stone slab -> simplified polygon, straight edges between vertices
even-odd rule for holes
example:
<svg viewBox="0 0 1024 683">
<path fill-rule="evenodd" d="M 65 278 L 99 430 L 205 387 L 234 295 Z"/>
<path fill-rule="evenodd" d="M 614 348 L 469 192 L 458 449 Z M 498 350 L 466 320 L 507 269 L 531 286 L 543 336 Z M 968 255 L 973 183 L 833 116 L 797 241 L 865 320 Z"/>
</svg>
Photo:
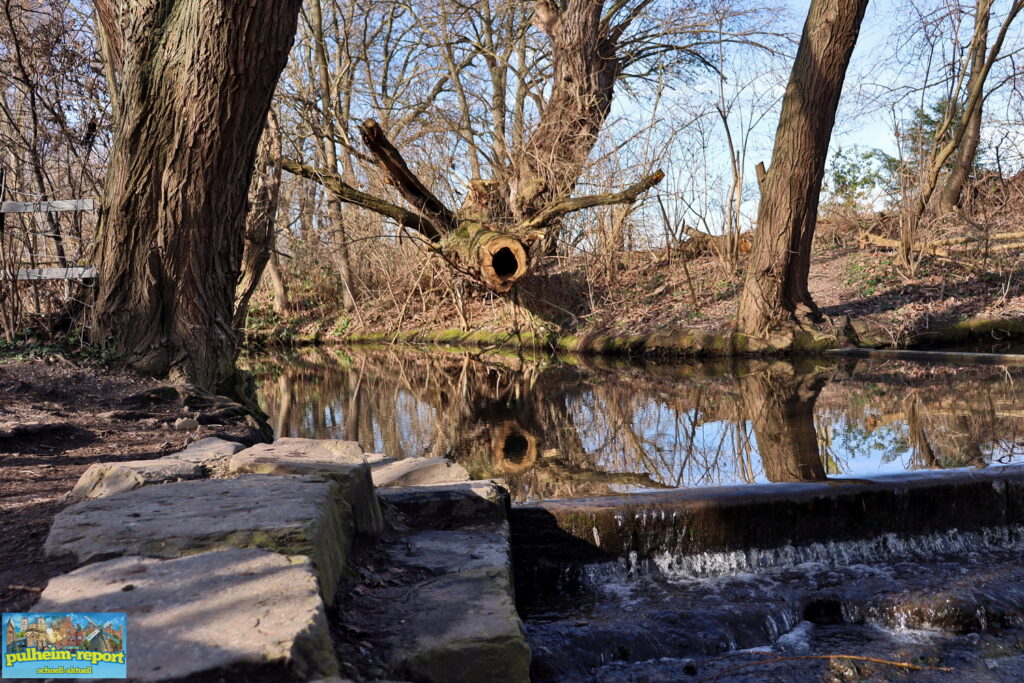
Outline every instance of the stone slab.
<svg viewBox="0 0 1024 683">
<path fill-rule="evenodd" d="M 408 636 L 407 642 L 394 653 L 393 669 L 410 680 L 434 682 L 455 681 L 489 683 L 495 680 L 529 682 L 530 651 L 512 598 L 510 574 L 506 568 L 490 567 L 443 575 L 421 585 L 409 596 L 408 604 L 416 607 L 408 612 L 400 631 Z"/>
<path fill-rule="evenodd" d="M 183 450 L 166 457 L 193 463 L 208 465 L 231 456 L 245 448 L 242 444 L 217 437 L 208 437 L 190 444 Z"/>
<path fill-rule="evenodd" d="M 332 478 L 341 486 L 344 497 L 353 510 L 356 529 L 359 533 L 374 535 L 380 533 L 383 528 L 383 519 L 371 476 L 370 466 L 357 442 L 290 438 L 284 438 L 270 444 L 258 444 L 232 455 L 229 462 L 229 471 L 238 473 L 315 475 Z"/>
<path fill-rule="evenodd" d="M 454 573 L 475 569 L 504 568 L 511 571 L 509 526 L 506 520 L 477 525 L 469 525 L 451 530 L 427 529 L 403 538 L 403 544 L 388 549 L 395 562 L 425 569 L 435 574 Z"/>
<path fill-rule="evenodd" d="M 207 472 L 201 465 L 170 458 L 161 458 L 152 460 L 145 460 L 92 464 L 82 475 L 68 496 L 71 501 L 100 498 L 128 491 L 142 486 L 203 478 Z"/>
<path fill-rule="evenodd" d="M 469 523 L 475 523 L 506 519 L 510 506 L 510 498 L 507 490 L 490 481 L 472 481 L 462 483 L 428 486 L 384 488 L 377 491 L 380 499 L 404 514 L 413 524 L 420 527 L 447 529 Z"/>
<path fill-rule="evenodd" d="M 337 482 L 306 476 L 245 475 L 236 479 L 190 481 L 140 488 L 127 492 L 71 505 L 56 516 L 45 544 L 46 555 L 74 554 L 82 564 L 127 554 L 171 558 L 227 547 L 254 547 L 283 553 L 308 555 L 313 559 L 325 601 L 332 605 L 337 583 L 348 561 L 352 532 L 351 513 Z"/>
<path fill-rule="evenodd" d="M 234 680 L 231 670 L 270 667 L 269 674 L 293 675 L 301 680 L 338 674 L 338 670 L 323 605 L 317 593 L 317 581 L 308 558 L 289 556 L 252 549 L 230 549 L 203 553 L 179 559 L 163 560 L 131 556 L 93 564 L 51 580 L 33 610 L 45 612 L 126 612 L 128 621 L 128 677 L 137 681 L 158 681 L 205 672 L 224 672 L 225 680 Z"/>
<path fill-rule="evenodd" d="M 468 471 L 460 464 L 451 462 L 442 456 L 431 458 L 407 458 L 400 460 L 380 463 L 372 466 L 373 483 L 379 487 L 424 486 L 463 482 L 471 480 Z"/>
<path fill-rule="evenodd" d="M 329 439 L 314 439 L 290 437 L 283 437 L 271 443 L 258 444 L 246 450 L 250 451 L 254 454 L 292 457 L 298 456 L 342 463 L 358 464 L 366 461 L 362 448 L 358 442 Z"/>
</svg>

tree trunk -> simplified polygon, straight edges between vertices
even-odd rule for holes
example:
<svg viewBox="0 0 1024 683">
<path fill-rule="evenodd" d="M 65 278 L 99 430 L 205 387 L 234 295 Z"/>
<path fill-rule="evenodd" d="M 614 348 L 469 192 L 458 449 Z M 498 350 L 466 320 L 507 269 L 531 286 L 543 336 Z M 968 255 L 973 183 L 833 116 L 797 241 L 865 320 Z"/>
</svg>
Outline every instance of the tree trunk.
<svg viewBox="0 0 1024 683">
<path fill-rule="evenodd" d="M 273 309 L 276 314 L 284 314 L 291 311 L 291 304 L 288 293 L 287 284 L 280 263 L 280 257 L 276 250 L 276 240 L 272 234 L 272 239 L 270 245 L 270 258 L 268 263 L 267 270 L 270 276 L 273 296 Z"/>
<path fill-rule="evenodd" d="M 225 0 L 95 0 L 118 85 L 118 110 L 98 232 L 97 260 L 99 287 L 95 311 L 96 339 L 112 338 L 129 364 L 144 372 L 189 380 L 200 387 L 216 391 L 233 384 L 236 335 L 232 324 L 233 298 L 241 260 L 247 191 L 262 126 L 294 35 L 301 0 L 266 0 L 254 3 Z"/>
<path fill-rule="evenodd" d="M 617 40 L 626 26 L 609 26 L 602 21 L 605 2 L 595 0 L 569 0 L 564 4 L 540 0 L 535 5 L 534 25 L 544 31 L 550 39 L 554 71 L 551 94 L 545 105 L 538 125 L 521 149 L 515 151 L 512 164 L 497 176 L 501 189 L 498 194 L 507 199 L 508 206 L 495 205 L 496 215 L 510 215 L 520 220 L 532 217 L 550 201 L 570 196 L 590 154 L 610 110 L 615 84 L 622 69 Z"/>
<path fill-rule="evenodd" d="M 816 222 L 819 197 L 829 144 L 846 70 L 855 45 L 868 0 L 812 0 L 783 102 L 770 168 L 765 177 L 753 247 L 748 272 L 738 308 L 737 320 L 740 331 L 753 336 L 763 336 L 769 332 L 820 315 L 807 288 L 811 246 Z"/>
<path fill-rule="evenodd" d="M 251 299 L 259 284 L 272 252 L 275 240 L 276 218 L 279 206 L 281 177 L 281 137 L 276 117 L 271 109 L 259 149 L 256 173 L 249 199 L 250 208 L 246 220 L 241 275 L 237 289 L 233 325 L 239 333 L 243 333 Z"/>
<path fill-rule="evenodd" d="M 948 211 L 952 211 L 960 206 L 964 186 L 974 166 L 981 135 L 982 112 L 984 101 L 982 97 L 965 123 L 966 129 L 960 146 L 957 160 L 942 191 L 942 205 Z M 984 72 L 987 54 L 989 22 L 992 0 L 978 0 L 975 21 L 974 33 L 971 45 L 971 69 L 967 87 L 968 94 L 984 84 L 978 82 Z"/>
<path fill-rule="evenodd" d="M 336 171 L 338 167 L 337 142 L 337 98 L 333 90 L 327 57 L 327 47 L 324 34 L 321 1 L 317 0 L 310 0 L 308 9 L 313 41 L 319 93 L 324 101 L 322 126 L 325 134 L 319 137 L 323 150 L 326 166 Z M 342 308 L 350 312 L 355 306 L 346 223 L 341 206 L 341 201 L 334 193 L 328 192 L 328 213 L 332 229 L 340 244 L 338 251 L 339 265 L 344 286 L 342 293 Z"/>
<path fill-rule="evenodd" d="M 740 388 L 745 412 L 753 427 L 766 479 L 772 482 L 821 481 L 827 478 L 819 450 L 813 412 L 815 403 L 826 380 L 823 375 L 780 377 L 778 372 L 752 374 L 740 378 Z M 789 367 L 786 372 L 792 373 L 793 369 Z"/>
</svg>

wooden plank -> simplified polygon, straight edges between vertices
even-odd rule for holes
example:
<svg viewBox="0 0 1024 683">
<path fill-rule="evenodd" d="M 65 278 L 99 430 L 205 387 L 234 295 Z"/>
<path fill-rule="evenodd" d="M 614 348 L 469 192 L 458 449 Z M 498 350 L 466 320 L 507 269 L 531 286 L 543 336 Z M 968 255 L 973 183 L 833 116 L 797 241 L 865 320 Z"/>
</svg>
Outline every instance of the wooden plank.
<svg viewBox="0 0 1024 683">
<path fill-rule="evenodd" d="M 58 268 L 24 269 L 18 271 L 16 280 L 23 281 L 50 280 L 71 280 L 96 278 L 98 273 L 95 267 L 75 267 L 73 268 Z"/>
<path fill-rule="evenodd" d="M 41 213 L 71 211 L 94 211 L 94 199 L 59 200 L 36 202 L 23 202 L 5 201 L 0 204 L 0 213 Z"/>
</svg>

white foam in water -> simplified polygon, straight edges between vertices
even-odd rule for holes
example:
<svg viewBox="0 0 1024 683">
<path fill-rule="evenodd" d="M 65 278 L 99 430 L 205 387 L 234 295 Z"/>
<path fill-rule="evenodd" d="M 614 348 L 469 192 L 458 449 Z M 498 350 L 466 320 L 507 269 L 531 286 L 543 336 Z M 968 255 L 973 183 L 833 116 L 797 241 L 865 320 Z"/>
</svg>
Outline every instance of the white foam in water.
<svg viewBox="0 0 1024 683">
<path fill-rule="evenodd" d="M 887 534 L 867 540 L 817 543 L 799 546 L 788 545 L 769 549 L 750 549 L 682 555 L 665 552 L 654 555 L 651 559 L 666 578 L 680 580 L 742 574 L 773 568 L 788 567 L 816 563 L 832 566 L 842 566 L 879 563 L 894 560 L 922 559 L 945 554 L 960 554 L 1010 546 L 1018 539 L 1024 538 L 1024 527 L 1001 527 L 969 532 L 950 530 L 946 532 L 909 536 Z"/>
<path fill-rule="evenodd" d="M 809 636 L 814 625 L 807 621 L 801 621 L 793 628 L 776 640 L 775 646 L 788 653 L 799 654 L 803 654 L 810 651 L 810 647 Z"/>
<path fill-rule="evenodd" d="M 950 634 L 939 631 L 918 629 L 912 629 L 904 627 L 898 627 L 894 628 L 885 626 L 881 624 L 869 621 L 868 626 L 882 633 L 893 641 L 911 644 L 928 644 L 936 641 L 951 638 Z"/>
</svg>

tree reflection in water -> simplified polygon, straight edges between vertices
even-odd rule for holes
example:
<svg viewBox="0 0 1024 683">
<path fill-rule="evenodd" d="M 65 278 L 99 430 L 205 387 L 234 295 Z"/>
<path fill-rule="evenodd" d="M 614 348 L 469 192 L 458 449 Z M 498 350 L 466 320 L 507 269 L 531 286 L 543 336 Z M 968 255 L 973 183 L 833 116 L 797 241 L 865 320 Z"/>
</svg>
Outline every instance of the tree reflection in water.
<svg viewBox="0 0 1024 683">
<path fill-rule="evenodd" d="M 907 469 L 974 466 L 1017 460 L 1024 449 L 1024 410 L 1019 410 L 1023 371 L 982 366 L 958 367 L 887 362 L 743 360 L 714 363 L 631 363 L 599 358 L 507 357 L 495 354 L 356 349 L 335 352 L 309 351 L 284 356 L 248 358 L 248 364 L 256 376 L 261 402 L 279 436 L 358 439 L 365 449 L 393 457 L 444 456 L 462 463 L 474 477 L 502 477 L 518 500 L 599 495 L 655 488 L 819 480 L 838 475 L 864 476 Z"/>
</svg>

